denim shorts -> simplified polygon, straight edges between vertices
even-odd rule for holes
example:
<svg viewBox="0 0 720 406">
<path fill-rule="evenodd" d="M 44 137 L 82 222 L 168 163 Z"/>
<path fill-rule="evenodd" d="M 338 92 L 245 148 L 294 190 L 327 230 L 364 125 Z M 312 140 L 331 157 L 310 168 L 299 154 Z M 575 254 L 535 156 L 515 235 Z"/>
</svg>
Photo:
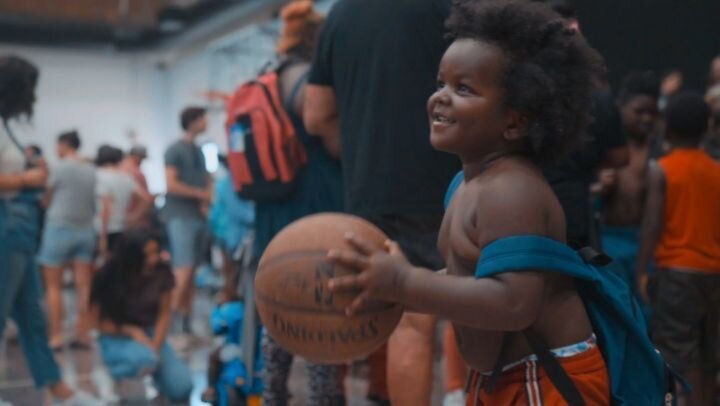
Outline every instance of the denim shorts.
<svg viewBox="0 0 720 406">
<path fill-rule="evenodd" d="M 167 232 L 172 260 L 173 267 L 194 267 L 199 265 L 203 252 L 204 243 L 208 235 L 206 224 L 202 219 L 196 218 L 172 218 L 167 221 Z"/>
<path fill-rule="evenodd" d="M 93 228 L 81 228 L 67 225 L 51 224 L 47 224 L 44 230 L 38 258 L 38 262 L 42 265 L 55 267 L 62 266 L 70 262 L 75 261 L 87 263 L 92 263 L 96 247 L 96 234 Z"/>
</svg>

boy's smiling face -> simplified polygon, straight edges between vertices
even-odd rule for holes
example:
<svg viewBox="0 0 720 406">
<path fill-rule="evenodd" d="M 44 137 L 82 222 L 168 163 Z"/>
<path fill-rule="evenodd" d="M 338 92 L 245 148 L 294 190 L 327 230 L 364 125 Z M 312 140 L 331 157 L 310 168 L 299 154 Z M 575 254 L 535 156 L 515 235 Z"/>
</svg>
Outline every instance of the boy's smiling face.
<svg viewBox="0 0 720 406">
<path fill-rule="evenodd" d="M 438 89 L 428 100 L 428 112 L 431 129 L 431 142 L 434 148 L 459 155 L 464 161 L 480 158 L 488 154 L 505 149 L 505 145 L 511 118 L 503 103 L 504 91 L 501 84 L 506 58 L 501 49 L 489 43 L 472 39 L 458 39 L 448 49 L 441 61 L 438 76 Z"/>
</svg>

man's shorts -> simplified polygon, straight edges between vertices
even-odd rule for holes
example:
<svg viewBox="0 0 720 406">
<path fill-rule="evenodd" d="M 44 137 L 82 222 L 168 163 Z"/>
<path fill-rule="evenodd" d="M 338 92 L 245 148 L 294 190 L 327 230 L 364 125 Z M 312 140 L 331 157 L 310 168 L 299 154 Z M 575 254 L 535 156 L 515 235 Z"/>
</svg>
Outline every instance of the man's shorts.
<svg viewBox="0 0 720 406">
<path fill-rule="evenodd" d="M 167 221 L 167 232 L 172 260 L 172 264 L 174 268 L 185 267 L 194 267 L 199 265 L 203 252 L 204 243 L 207 237 L 206 224 L 202 219 L 196 218 L 172 218 Z"/>
<path fill-rule="evenodd" d="M 649 291 L 653 314 L 651 322 L 652 338 L 657 347 L 671 366 L 680 373 L 693 369 L 700 369 L 712 372 L 717 364 L 716 360 L 718 341 L 718 324 L 720 308 L 720 272 L 714 273 L 660 269 L 651 277 Z"/>
<path fill-rule="evenodd" d="M 96 234 L 94 228 L 82 228 L 68 225 L 52 224 L 47 224 L 44 230 L 41 245 L 39 252 L 38 261 L 41 265 L 52 267 L 60 267 L 74 261 L 86 263 L 92 263 L 96 247 Z"/>
</svg>

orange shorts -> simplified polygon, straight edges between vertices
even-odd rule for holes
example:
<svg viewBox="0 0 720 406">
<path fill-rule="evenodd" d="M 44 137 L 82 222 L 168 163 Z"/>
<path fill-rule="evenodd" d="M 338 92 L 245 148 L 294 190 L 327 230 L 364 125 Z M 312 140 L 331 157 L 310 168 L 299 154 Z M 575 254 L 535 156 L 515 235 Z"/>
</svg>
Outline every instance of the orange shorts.
<svg viewBox="0 0 720 406">
<path fill-rule="evenodd" d="M 551 406 L 567 404 L 562 396 L 557 390 L 537 361 L 526 361 L 503 372 L 498 379 L 492 392 L 488 394 L 484 387 L 489 376 L 473 371 L 469 381 L 469 391 L 466 406 L 482 406 L 526 405 L 530 406 L 545 405 Z M 595 346 L 579 354 L 564 358 L 559 358 L 560 363 L 574 383 L 588 405 L 610 405 L 610 393 L 609 380 L 605 363 L 599 348 Z"/>
</svg>

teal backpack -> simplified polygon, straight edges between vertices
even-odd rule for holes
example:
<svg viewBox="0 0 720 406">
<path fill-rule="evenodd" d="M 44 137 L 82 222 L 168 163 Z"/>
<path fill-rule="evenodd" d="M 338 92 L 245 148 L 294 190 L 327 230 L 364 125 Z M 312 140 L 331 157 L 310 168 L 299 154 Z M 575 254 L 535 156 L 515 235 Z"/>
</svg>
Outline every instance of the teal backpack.
<svg viewBox="0 0 720 406">
<path fill-rule="evenodd" d="M 611 260 L 605 255 L 596 253 L 591 249 L 576 251 L 566 245 L 545 237 L 531 236 L 514 236 L 497 240 L 484 247 L 475 272 L 475 278 L 483 278 L 502 273 L 530 270 L 537 271 L 543 270 L 563 273 L 575 278 L 577 290 L 583 301 L 589 316 L 608 370 L 613 405 L 651 406 L 674 404 L 674 379 L 660 354 L 654 347 L 647 333 L 647 326 L 640 307 L 624 280 L 613 270 Z M 572 382 L 557 361 L 548 350 L 541 337 L 526 332 L 526 337 L 554 385 L 563 395 L 570 405 L 584 404 Z M 462 171 L 452 182 L 445 199 L 446 207 L 463 180 Z"/>
</svg>

